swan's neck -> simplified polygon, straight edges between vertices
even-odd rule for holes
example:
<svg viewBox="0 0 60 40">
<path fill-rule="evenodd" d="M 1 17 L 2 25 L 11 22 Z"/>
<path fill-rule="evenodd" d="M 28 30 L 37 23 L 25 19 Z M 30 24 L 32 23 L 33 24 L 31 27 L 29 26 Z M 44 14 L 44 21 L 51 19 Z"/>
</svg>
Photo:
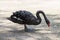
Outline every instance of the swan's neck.
<svg viewBox="0 0 60 40">
<path fill-rule="evenodd" d="M 41 18 L 39 14 L 41 13 L 44 17 L 45 21 L 47 21 L 48 20 L 43 11 L 37 11 L 36 15 L 37 17 L 37 21 L 39 24 L 41 22 Z M 38 21 L 39 21 L 40 22 L 38 22 Z"/>
<path fill-rule="evenodd" d="M 41 22 L 41 18 L 38 12 L 36 13 L 37 19 L 36 21 L 39 25 Z"/>
</svg>

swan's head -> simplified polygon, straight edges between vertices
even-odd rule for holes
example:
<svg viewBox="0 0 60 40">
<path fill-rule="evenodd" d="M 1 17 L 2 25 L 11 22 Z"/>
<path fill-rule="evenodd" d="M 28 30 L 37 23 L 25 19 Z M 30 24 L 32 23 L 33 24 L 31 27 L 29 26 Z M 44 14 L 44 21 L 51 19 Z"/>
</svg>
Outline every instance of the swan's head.
<svg viewBox="0 0 60 40">
<path fill-rule="evenodd" d="M 49 28 L 50 26 L 50 21 L 48 20 L 46 20 L 46 22 L 48 26 Z"/>
</svg>

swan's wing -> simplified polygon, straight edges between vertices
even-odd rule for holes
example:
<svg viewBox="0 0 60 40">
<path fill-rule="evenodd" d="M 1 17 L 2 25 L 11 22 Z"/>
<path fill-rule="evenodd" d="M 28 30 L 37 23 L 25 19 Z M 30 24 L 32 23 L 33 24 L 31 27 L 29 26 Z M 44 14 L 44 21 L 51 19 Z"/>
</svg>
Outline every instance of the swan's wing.
<svg viewBox="0 0 60 40">
<path fill-rule="evenodd" d="M 21 23 L 24 23 L 29 24 L 27 23 L 32 24 L 36 22 L 36 18 L 31 12 L 27 11 L 16 11 L 18 12 L 14 12 L 16 13 L 12 15 L 15 15 L 16 18 L 15 21 L 17 21 L 17 18 L 19 22 L 16 23 L 19 23 L 21 21 L 23 22 Z M 14 21 L 14 19 L 12 20 Z M 21 19 L 21 20 L 20 20 L 20 19 Z"/>
<path fill-rule="evenodd" d="M 36 18 L 35 17 L 31 12 L 27 11 L 18 11 L 14 13 L 18 14 L 18 17 L 23 20 L 26 21 L 35 20 Z"/>
<path fill-rule="evenodd" d="M 24 10 L 25 14 L 25 20 L 30 21 L 35 21 L 36 19 L 36 18 L 31 12 L 25 11 Z"/>
<path fill-rule="evenodd" d="M 24 24 L 24 21 L 22 19 L 14 17 L 12 14 L 9 18 L 6 18 L 9 20 L 15 23 L 22 24 Z"/>
</svg>

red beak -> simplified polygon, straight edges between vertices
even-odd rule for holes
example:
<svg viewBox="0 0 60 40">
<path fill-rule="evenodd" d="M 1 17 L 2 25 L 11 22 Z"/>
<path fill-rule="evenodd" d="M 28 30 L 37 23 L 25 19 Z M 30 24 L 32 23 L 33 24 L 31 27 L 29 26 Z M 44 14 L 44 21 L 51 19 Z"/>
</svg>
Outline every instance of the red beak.
<svg viewBox="0 0 60 40">
<path fill-rule="evenodd" d="M 50 23 L 49 22 L 48 27 L 50 27 Z"/>
</svg>

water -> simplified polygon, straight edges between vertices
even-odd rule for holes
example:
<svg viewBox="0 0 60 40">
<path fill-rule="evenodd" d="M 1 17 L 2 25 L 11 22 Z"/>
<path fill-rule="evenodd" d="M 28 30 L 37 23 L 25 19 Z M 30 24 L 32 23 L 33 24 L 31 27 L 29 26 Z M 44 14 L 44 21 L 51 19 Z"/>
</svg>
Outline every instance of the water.
<svg viewBox="0 0 60 40">
<path fill-rule="evenodd" d="M 0 40 L 60 40 L 60 0 L 37 0 L 39 1 L 35 0 L 31 0 L 33 1 L 29 0 L 0 0 Z M 33 29 L 35 31 L 29 32 L 24 32 L 24 25 L 14 23 L 6 19 L 7 17 L 11 17 L 9 16 L 13 14 L 11 13 L 17 10 L 27 10 L 33 13 L 33 15 L 37 16 L 36 15 L 36 11 L 39 10 L 43 10 L 50 21 L 51 22 L 51 26 L 49 27 L 47 26 L 43 17 L 44 16 L 40 16 L 42 17 L 42 21 L 41 24 L 37 25 L 28 25 L 26 26 L 30 29 Z"/>
<path fill-rule="evenodd" d="M 36 31 L 28 32 L 24 32 L 23 28 L 24 30 L 24 25 L 14 23 L 6 19 L 8 17 L 13 13 L 10 14 L 10 12 L 6 12 L 2 11 L 4 12 L 0 12 L 0 40 L 31 40 L 29 39 L 34 40 L 60 40 L 60 17 L 57 13 L 57 15 L 53 14 L 54 15 L 50 14 L 46 14 L 51 23 L 51 27 L 50 28 L 48 27 L 47 26 L 44 20 L 44 18 L 41 19 L 43 19 L 41 23 L 42 24 L 36 25 L 28 25 L 27 24 L 28 28 L 33 29 Z"/>
</svg>

